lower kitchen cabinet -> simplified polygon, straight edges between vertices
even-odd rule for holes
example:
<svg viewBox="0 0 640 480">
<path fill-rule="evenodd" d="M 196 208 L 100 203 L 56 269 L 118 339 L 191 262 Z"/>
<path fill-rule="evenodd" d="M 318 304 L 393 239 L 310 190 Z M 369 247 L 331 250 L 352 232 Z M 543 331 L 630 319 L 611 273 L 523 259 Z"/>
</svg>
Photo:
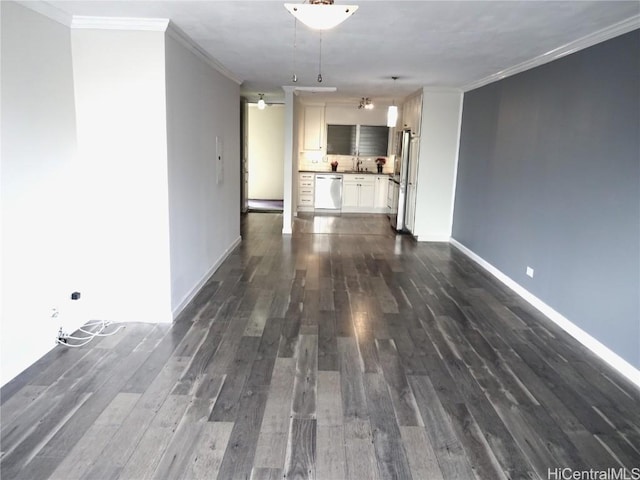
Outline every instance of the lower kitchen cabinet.
<svg viewBox="0 0 640 480">
<path fill-rule="evenodd" d="M 374 202 L 373 206 L 376 212 L 381 213 L 387 213 L 388 200 L 388 196 L 389 176 L 383 175 L 376 175 L 375 179 L 374 198 Z"/>
<path fill-rule="evenodd" d="M 314 211 L 314 181 L 315 177 L 314 173 L 300 172 L 298 180 L 298 211 Z"/>
<path fill-rule="evenodd" d="M 358 184 L 354 183 L 348 183 L 343 180 L 343 201 L 342 206 L 344 211 L 345 208 L 357 207 L 359 204 L 359 188 Z"/>
<path fill-rule="evenodd" d="M 343 177 L 343 195 L 342 212 L 352 212 L 371 213 L 374 211 L 375 197 L 375 180 L 374 176 L 366 175 L 345 174 Z"/>
<path fill-rule="evenodd" d="M 369 210 L 374 207 L 375 191 L 375 185 L 370 184 L 366 183 L 362 183 L 360 186 L 359 199 L 359 204 L 360 206 Z"/>
<path fill-rule="evenodd" d="M 348 213 L 388 213 L 388 192 L 389 176 L 385 175 L 365 174 L 343 174 L 342 193 L 342 211 Z M 314 212 L 315 174 L 311 172 L 298 172 L 297 210 L 301 212 Z"/>
</svg>

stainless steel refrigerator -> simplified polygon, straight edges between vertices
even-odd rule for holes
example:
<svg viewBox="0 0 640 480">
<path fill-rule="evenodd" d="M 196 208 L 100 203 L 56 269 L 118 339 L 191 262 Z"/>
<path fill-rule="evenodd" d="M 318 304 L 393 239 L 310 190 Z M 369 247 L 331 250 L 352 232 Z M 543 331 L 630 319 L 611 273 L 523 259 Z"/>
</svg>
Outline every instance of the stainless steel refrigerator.
<svg viewBox="0 0 640 480">
<path fill-rule="evenodd" d="M 388 205 L 389 209 L 389 215 L 391 226 L 398 231 L 402 231 L 406 229 L 405 223 L 407 203 L 407 187 L 411 157 L 410 153 L 411 143 L 411 132 L 408 128 L 399 132 L 396 141 L 396 152 L 394 170 L 394 174 L 390 181 L 389 187 L 393 189 L 392 204 Z"/>
</svg>

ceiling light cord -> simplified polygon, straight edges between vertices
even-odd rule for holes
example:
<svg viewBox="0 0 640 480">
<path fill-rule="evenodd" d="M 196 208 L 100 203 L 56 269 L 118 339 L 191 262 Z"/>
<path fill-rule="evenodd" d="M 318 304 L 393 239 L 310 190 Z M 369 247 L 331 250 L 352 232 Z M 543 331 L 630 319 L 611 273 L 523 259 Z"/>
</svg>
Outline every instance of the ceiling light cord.
<svg viewBox="0 0 640 480">
<path fill-rule="evenodd" d="M 323 80 L 322 75 L 322 31 L 320 31 L 319 53 L 319 71 L 317 79 L 318 83 L 322 83 Z"/>
<path fill-rule="evenodd" d="M 398 116 L 398 108 L 395 104 L 395 100 L 392 96 L 392 105 L 388 106 L 387 117 L 387 127 L 394 128 L 396 127 Z M 398 76 L 392 76 L 393 83 L 394 87 L 395 92 L 395 87 Z"/>
<path fill-rule="evenodd" d="M 393 76 L 391 77 L 393 81 L 392 85 L 394 86 L 394 91 L 395 89 L 396 82 L 399 77 L 397 76 Z M 395 97 L 392 97 L 392 106 L 395 106 Z"/>
<path fill-rule="evenodd" d="M 297 80 L 296 67 L 296 61 L 297 39 L 297 20 L 294 16 L 294 32 L 293 53 L 293 67 L 292 82 L 296 83 L 298 79 Z"/>
</svg>

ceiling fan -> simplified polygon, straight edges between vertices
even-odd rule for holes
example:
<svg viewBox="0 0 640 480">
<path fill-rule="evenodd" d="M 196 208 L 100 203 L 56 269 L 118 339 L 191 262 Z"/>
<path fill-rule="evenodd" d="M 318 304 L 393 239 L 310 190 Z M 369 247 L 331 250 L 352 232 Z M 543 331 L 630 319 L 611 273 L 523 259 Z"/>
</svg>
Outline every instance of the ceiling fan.
<svg viewBox="0 0 640 480">
<path fill-rule="evenodd" d="M 268 102 L 264 100 L 264 93 L 259 93 L 259 98 L 256 103 L 259 110 L 264 110 L 267 106 L 278 105 L 284 105 L 285 101 L 270 101 Z"/>
</svg>

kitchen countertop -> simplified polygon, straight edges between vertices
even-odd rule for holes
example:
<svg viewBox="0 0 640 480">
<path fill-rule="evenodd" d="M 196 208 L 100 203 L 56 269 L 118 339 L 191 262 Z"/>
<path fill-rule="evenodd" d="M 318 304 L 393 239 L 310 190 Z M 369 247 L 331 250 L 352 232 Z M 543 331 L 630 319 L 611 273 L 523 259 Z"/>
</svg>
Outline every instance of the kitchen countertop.
<svg viewBox="0 0 640 480">
<path fill-rule="evenodd" d="M 303 170 L 299 170 L 299 173 L 305 173 L 328 174 L 357 174 L 374 175 L 393 176 L 393 174 L 387 172 L 379 173 L 376 171 L 359 171 L 361 172 L 353 171 L 325 171 Z"/>
</svg>

